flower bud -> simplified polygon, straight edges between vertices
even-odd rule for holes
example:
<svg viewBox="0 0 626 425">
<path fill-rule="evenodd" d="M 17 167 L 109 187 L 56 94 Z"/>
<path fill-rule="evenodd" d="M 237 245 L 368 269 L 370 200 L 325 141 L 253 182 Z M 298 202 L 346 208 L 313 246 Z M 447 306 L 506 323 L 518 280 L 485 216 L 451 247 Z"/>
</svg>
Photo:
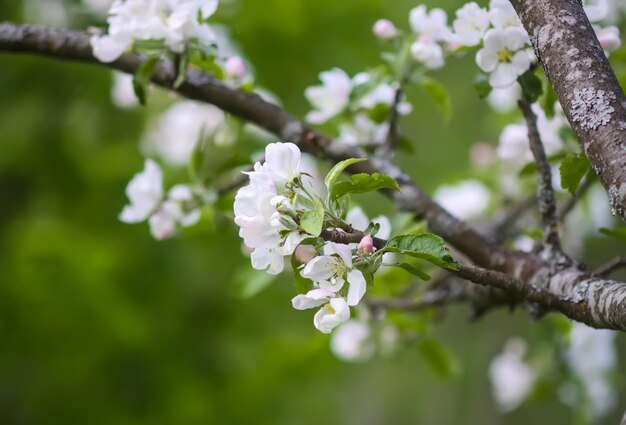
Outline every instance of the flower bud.
<svg viewBox="0 0 626 425">
<path fill-rule="evenodd" d="M 239 56 L 233 56 L 226 60 L 224 65 L 224 69 L 226 73 L 230 78 L 235 79 L 240 79 L 244 77 L 247 71 L 247 66 L 244 60 Z"/>
<path fill-rule="evenodd" d="M 393 38 L 397 36 L 398 32 L 394 24 L 390 21 L 386 19 L 379 19 L 374 25 L 372 31 L 375 36 L 380 39 L 389 39 Z"/>
<path fill-rule="evenodd" d="M 295 250 L 295 257 L 298 262 L 302 264 L 306 264 L 318 255 L 315 249 L 312 245 L 298 245 Z"/>
<path fill-rule="evenodd" d="M 358 245 L 358 252 L 364 255 L 374 253 L 374 246 L 373 239 L 371 235 L 365 235 L 361 240 Z"/>
</svg>

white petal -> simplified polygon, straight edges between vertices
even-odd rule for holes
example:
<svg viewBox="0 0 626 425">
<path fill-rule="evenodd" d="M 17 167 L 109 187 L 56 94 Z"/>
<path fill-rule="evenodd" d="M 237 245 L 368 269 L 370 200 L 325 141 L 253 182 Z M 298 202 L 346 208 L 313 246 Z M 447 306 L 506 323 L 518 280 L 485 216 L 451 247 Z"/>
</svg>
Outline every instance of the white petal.
<svg viewBox="0 0 626 425">
<path fill-rule="evenodd" d="M 494 87 L 505 87 L 510 85 L 514 83 L 519 75 L 516 68 L 513 64 L 507 63 L 500 63 L 494 71 L 490 74 L 489 83 Z"/>
<path fill-rule="evenodd" d="M 354 269 L 348 273 L 347 277 L 349 284 L 349 288 L 347 298 L 347 304 L 350 306 L 354 306 L 358 304 L 364 295 L 366 291 L 366 281 L 361 271 L 356 269 Z"/>
<path fill-rule="evenodd" d="M 90 41 L 93 51 L 93 55 L 100 61 L 106 63 L 112 62 L 118 59 L 131 44 L 133 40 L 120 40 L 107 35 L 100 37 L 92 37 Z"/>
<path fill-rule="evenodd" d="M 251 262 L 254 269 L 267 271 L 269 274 L 276 275 L 282 272 L 284 268 L 284 257 L 271 249 L 257 248 L 251 253 Z"/>
<path fill-rule="evenodd" d="M 476 62 L 480 69 L 486 72 L 491 72 L 495 69 L 499 62 L 498 60 L 497 53 L 494 51 L 483 48 L 478 51 L 476 57 Z"/>
</svg>

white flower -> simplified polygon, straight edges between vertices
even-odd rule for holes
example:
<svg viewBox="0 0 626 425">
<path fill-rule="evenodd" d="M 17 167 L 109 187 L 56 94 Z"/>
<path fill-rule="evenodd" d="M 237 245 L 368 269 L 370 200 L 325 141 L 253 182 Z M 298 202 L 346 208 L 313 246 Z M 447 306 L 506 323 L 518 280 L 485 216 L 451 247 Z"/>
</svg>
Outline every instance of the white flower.
<svg viewBox="0 0 626 425">
<path fill-rule="evenodd" d="M 332 298 L 329 303 L 323 306 L 314 316 L 314 326 L 323 333 L 329 333 L 336 327 L 350 318 L 350 309 L 344 298 Z"/>
<path fill-rule="evenodd" d="M 235 222 L 240 228 L 239 234 L 243 239 L 246 246 L 254 250 L 251 255 L 252 264 L 255 269 L 267 270 L 271 274 L 278 274 L 284 269 L 284 257 L 292 254 L 297 246 L 308 235 L 299 233 L 296 225 L 291 215 L 295 213 L 290 199 L 284 196 L 288 191 L 286 184 L 300 175 L 300 152 L 296 145 L 289 143 L 275 143 L 267 146 L 265 153 L 266 162 L 262 164 L 255 164 L 254 171 L 247 173 L 250 179 L 250 184 L 241 188 L 237 193 L 234 204 Z"/>
<path fill-rule="evenodd" d="M 528 46 L 528 38 L 524 31 L 517 28 L 506 28 L 504 29 L 492 29 L 487 32 L 484 38 L 484 47 L 477 52 L 476 61 L 479 67 L 484 71 L 490 73 L 489 82 L 493 87 L 505 87 L 514 83 L 518 77 L 528 70 L 532 62 L 532 55 L 529 51 Z"/>
<path fill-rule="evenodd" d="M 342 123 L 339 128 L 339 135 L 338 140 L 343 143 L 353 146 L 360 145 L 364 146 L 379 145 L 383 144 L 386 140 L 389 132 L 389 124 L 386 120 L 384 123 L 379 124 L 370 119 L 365 113 L 359 113 L 354 118 L 353 123 Z"/>
<path fill-rule="evenodd" d="M 155 239 L 160 240 L 174 236 L 177 232 L 179 227 L 186 227 L 194 225 L 200 219 L 201 213 L 194 201 L 193 192 L 189 186 L 180 184 L 174 186 L 169 190 L 167 198 L 160 206 L 156 212 L 150 217 L 149 222 L 151 233 Z"/>
<path fill-rule="evenodd" d="M 490 15 L 488 11 L 482 8 L 474 2 L 465 4 L 461 9 L 456 11 L 456 18 L 453 24 L 454 33 L 451 39 L 452 42 L 463 46 L 475 46 L 480 44 L 482 37 L 489 27 L 490 21 Z"/>
<path fill-rule="evenodd" d="M 537 378 L 536 372 L 522 360 L 526 349 L 524 341 L 520 339 L 512 339 L 506 343 L 504 351 L 493 359 L 489 369 L 489 375 L 492 386 L 492 393 L 501 411 L 506 412 L 512 411 L 522 403 L 532 389 Z"/>
<path fill-rule="evenodd" d="M 521 97 L 521 86 L 516 83 L 509 86 L 501 88 L 493 88 L 493 89 L 487 98 L 487 102 L 493 111 L 500 113 L 507 113 L 518 107 L 518 101 Z"/>
<path fill-rule="evenodd" d="M 308 87 L 305 91 L 305 96 L 315 109 L 308 113 L 306 117 L 307 121 L 313 124 L 322 124 L 343 111 L 348 106 L 350 93 L 352 89 L 352 81 L 348 75 L 342 70 L 337 68 L 320 73 L 320 80 L 324 83 L 320 86 Z"/>
<path fill-rule="evenodd" d="M 213 14 L 218 4 L 218 0 L 116 0 L 112 5 L 109 11 L 108 24 L 108 31 L 106 35 L 92 37 L 91 42 L 94 56 L 103 62 L 113 62 L 136 41 L 149 40 L 163 41 L 166 47 L 177 53 L 182 53 L 187 40 L 196 38 L 206 42 L 214 41 L 213 32 L 207 24 L 199 22 L 198 17 L 205 19 Z"/>
<path fill-rule="evenodd" d="M 133 88 L 132 81 L 133 77 L 129 74 L 118 72 L 113 73 L 114 78 L 113 82 L 113 86 L 111 90 L 111 99 L 115 105 L 121 108 L 129 108 L 137 105 L 138 101 Z"/>
<path fill-rule="evenodd" d="M 498 156 L 509 165 L 515 165 L 519 167 L 532 160 L 533 158 L 529 145 L 528 134 L 528 130 L 526 124 L 511 124 L 506 126 L 500 136 L 497 151 Z M 537 127 L 539 132 L 547 155 L 551 155 L 563 148 L 563 142 L 559 133 L 562 127 L 567 124 L 561 114 L 557 114 L 552 118 L 547 118 L 542 108 L 535 104 L 531 107 L 537 118 Z"/>
<path fill-rule="evenodd" d="M 444 60 L 443 51 L 440 45 L 435 43 L 417 41 L 412 44 L 410 49 L 412 55 L 415 60 L 422 63 L 427 69 L 438 69 L 444 66 Z"/>
<path fill-rule="evenodd" d="M 608 17 L 611 7 L 609 0 L 584 0 L 583 4 L 585 12 L 588 18 L 591 22 L 595 22 L 600 21 Z"/>
<path fill-rule="evenodd" d="M 125 206 L 118 218 L 125 223 L 136 223 L 146 220 L 155 210 L 159 204 L 163 196 L 163 178 L 161 169 L 157 163 L 150 159 L 146 159 L 144 170 L 133 177 L 126 188 L 126 194 L 130 201 L 129 205 Z"/>
<path fill-rule="evenodd" d="M 322 289 L 335 293 L 341 291 L 346 281 L 349 285 L 347 296 L 348 305 L 353 306 L 357 305 L 365 293 L 366 289 L 366 281 L 361 271 L 357 269 L 353 268 L 351 248 L 347 245 L 339 244 L 328 241 L 324 247 L 324 255 L 313 258 L 304 268 L 301 273 L 302 277 L 312 280 L 316 284 Z"/>
<path fill-rule="evenodd" d="M 201 138 L 216 135 L 219 130 L 226 125 L 223 111 L 213 106 L 193 101 L 185 100 L 176 103 L 160 116 L 156 122 L 144 137 L 143 142 L 149 152 L 157 154 L 171 166 L 184 166 L 188 164 L 195 146 Z"/>
<path fill-rule="evenodd" d="M 294 308 L 298 310 L 302 310 L 314 308 L 322 305 L 328 302 L 330 299 L 335 297 L 335 293 L 324 289 L 319 288 L 308 291 L 307 294 L 300 294 L 292 299 L 292 304 Z"/>
<path fill-rule="evenodd" d="M 478 180 L 466 180 L 454 185 L 444 185 L 439 187 L 434 194 L 434 199 L 453 215 L 463 220 L 467 220 L 479 217 L 485 212 L 489 204 L 491 196 L 489 189 Z"/>
<path fill-rule="evenodd" d="M 509 0 L 491 0 L 489 11 L 491 23 L 495 28 L 499 29 L 511 27 L 520 29 L 526 33 L 516 12 Z"/>
<path fill-rule="evenodd" d="M 372 29 L 373 34 L 378 38 L 383 39 L 390 39 L 395 37 L 398 35 L 398 31 L 394 24 L 390 21 L 386 19 L 378 19 L 375 23 Z"/>
<path fill-rule="evenodd" d="M 615 344 L 615 332 L 607 330 L 597 330 L 580 323 L 574 323 L 570 336 L 571 340 L 570 346 L 566 352 L 565 357 L 570 367 L 583 384 L 592 408 L 592 415 L 594 419 L 598 419 L 610 412 L 616 403 L 616 395 L 610 384 L 610 377 L 617 365 L 617 356 Z"/>
<path fill-rule="evenodd" d="M 381 83 L 370 92 L 358 100 L 355 106 L 358 108 L 373 109 L 379 104 L 386 105 L 391 107 L 395 102 L 396 90 L 390 83 Z M 412 105 L 405 101 L 401 101 L 398 105 L 397 110 L 400 115 L 408 115 L 412 110 Z M 357 75 L 353 80 L 354 84 L 356 84 L 355 80 L 361 80 L 363 79 L 362 75 Z M 363 81 L 359 83 L 362 84 L 367 81 Z M 370 78 L 368 74 L 368 80 Z"/>
<path fill-rule="evenodd" d="M 336 356 L 342 360 L 351 362 L 364 361 L 369 359 L 373 356 L 375 349 L 370 330 L 366 323 L 356 320 L 349 320 L 338 327 L 331 337 L 330 344 L 331 350 Z"/>
<path fill-rule="evenodd" d="M 620 47 L 621 43 L 619 27 L 611 26 L 603 28 L 597 26 L 593 26 L 599 41 L 606 54 L 610 53 Z"/>
<path fill-rule="evenodd" d="M 437 41 L 445 41 L 449 35 L 449 29 L 447 25 L 447 17 L 446 12 L 439 8 L 435 8 L 428 12 L 426 5 L 421 5 L 411 9 L 409 16 L 409 21 L 412 31 L 418 35 L 420 40 L 424 43 L 433 43 Z"/>
</svg>

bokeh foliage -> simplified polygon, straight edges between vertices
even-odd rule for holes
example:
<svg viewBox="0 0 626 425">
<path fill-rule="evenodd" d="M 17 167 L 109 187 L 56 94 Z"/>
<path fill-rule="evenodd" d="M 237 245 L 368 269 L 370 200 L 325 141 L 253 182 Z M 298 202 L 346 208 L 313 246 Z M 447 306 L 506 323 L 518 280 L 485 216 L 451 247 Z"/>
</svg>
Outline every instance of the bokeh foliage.
<svg viewBox="0 0 626 425">
<path fill-rule="evenodd" d="M 333 358 L 328 349 L 328 338 L 311 327 L 312 315 L 292 310 L 293 283 L 287 276 L 251 300 L 236 298 L 231 281 L 238 269 L 249 267 L 233 224 L 224 216 L 212 225 L 206 221 L 171 241 L 155 242 L 144 225 L 127 226 L 116 219 L 125 202 L 124 187 L 131 176 L 141 169 L 143 160 L 138 143 L 149 113 L 144 109 L 121 111 L 110 102 L 111 73 L 99 67 L 5 53 L 0 62 L 0 424 L 278 424 L 479 423 L 484 424 L 569 423 L 572 415 L 552 394 L 541 394 L 516 412 L 505 416 L 498 414 L 489 393 L 486 369 L 508 335 L 539 336 L 548 324 L 530 324 L 526 314 L 501 311 L 469 324 L 465 308 L 453 308 L 438 320 L 434 335 L 446 343 L 463 363 L 459 375 L 445 382 L 434 375 L 413 347 L 363 365 L 347 365 Z M 413 2 L 372 0 L 265 0 L 225 1 L 218 15 L 256 67 L 257 81 L 281 97 L 286 108 L 302 117 L 308 108 L 302 93 L 305 86 L 317 83 L 318 72 L 337 65 L 352 73 L 377 64 L 378 50 L 369 28 L 378 17 L 386 17 L 404 25 Z M 416 109 L 403 127 L 415 144 L 415 153 L 398 159 L 422 186 L 432 189 L 444 180 L 462 177 L 468 171 L 468 148 L 476 141 L 495 143 L 504 118 L 490 116 L 471 85 L 476 69 L 469 55 L 436 74 L 451 91 L 455 116 L 447 122 L 428 97 L 416 90 L 409 94 Z M 66 1 L 72 28 L 102 24 L 86 13 L 78 1 Z M 0 2 L 0 19 L 28 23 L 20 1 Z M 390 203 L 377 198 L 367 206 L 370 214 L 389 212 Z M 430 3 L 451 10 L 463 2 L 449 0 Z M 613 248 L 598 244 L 606 257 Z M 619 411 L 605 423 L 618 423 Z"/>
</svg>

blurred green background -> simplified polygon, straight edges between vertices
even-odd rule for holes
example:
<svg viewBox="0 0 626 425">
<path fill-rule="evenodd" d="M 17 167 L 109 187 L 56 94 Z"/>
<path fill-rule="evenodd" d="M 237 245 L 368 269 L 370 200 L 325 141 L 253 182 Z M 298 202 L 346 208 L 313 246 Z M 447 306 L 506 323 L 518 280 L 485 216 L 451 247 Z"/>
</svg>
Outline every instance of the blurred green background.
<svg viewBox="0 0 626 425">
<path fill-rule="evenodd" d="M 144 109 L 121 111 L 110 103 L 111 72 L 99 67 L 27 56 L 1 54 L 0 67 L 0 424 L 489 424 L 572 423 L 572 413 L 552 395 L 536 397 L 511 414 L 500 415 L 491 398 L 486 369 L 509 335 L 533 336 L 545 331 L 545 323 L 531 324 L 526 313 L 495 312 L 472 324 L 464 307 L 450 308 L 434 332 L 463 363 L 459 376 L 446 381 L 436 377 L 413 348 L 404 349 L 391 358 L 377 358 L 366 364 L 345 364 L 334 358 L 328 348 L 328 338 L 312 328 L 312 312 L 296 312 L 289 303 L 295 291 L 287 276 L 251 300 L 234 297 L 231 280 L 238 267 L 249 267 L 232 222 L 220 217 L 216 231 L 200 225 L 169 241 L 153 241 L 145 224 L 129 226 L 116 219 L 126 201 L 124 189 L 131 176 L 143 167 L 138 143 L 148 115 Z M 309 110 L 302 93 L 305 86 L 316 84 L 318 72 L 339 65 L 351 74 L 377 63 L 379 51 L 369 29 L 377 18 L 388 17 L 406 29 L 408 11 L 417 4 L 411 1 L 355 0 L 241 0 L 223 3 L 218 14 L 256 68 L 258 82 L 278 95 L 287 109 L 302 117 Z M 452 92 L 455 116 L 447 123 L 429 99 L 416 92 L 412 98 L 415 111 L 404 127 L 416 143 L 415 155 L 400 159 L 410 173 L 428 190 L 469 170 L 468 149 L 476 141 L 496 142 L 503 118 L 491 116 L 471 85 L 476 68 L 470 55 L 435 74 Z M 71 28 L 103 24 L 77 2 L 65 1 Z M 31 22 L 48 18 L 25 16 L 21 1 L 0 2 L 0 20 Z M 618 248 L 595 242 L 596 264 Z M 451 11 L 463 2 L 448 0 L 429 3 Z M 605 423 L 618 424 L 625 402 Z M 370 206 L 372 215 L 389 207 L 387 201 Z M 51 0 L 32 1 L 31 8 L 46 4 Z"/>
</svg>

